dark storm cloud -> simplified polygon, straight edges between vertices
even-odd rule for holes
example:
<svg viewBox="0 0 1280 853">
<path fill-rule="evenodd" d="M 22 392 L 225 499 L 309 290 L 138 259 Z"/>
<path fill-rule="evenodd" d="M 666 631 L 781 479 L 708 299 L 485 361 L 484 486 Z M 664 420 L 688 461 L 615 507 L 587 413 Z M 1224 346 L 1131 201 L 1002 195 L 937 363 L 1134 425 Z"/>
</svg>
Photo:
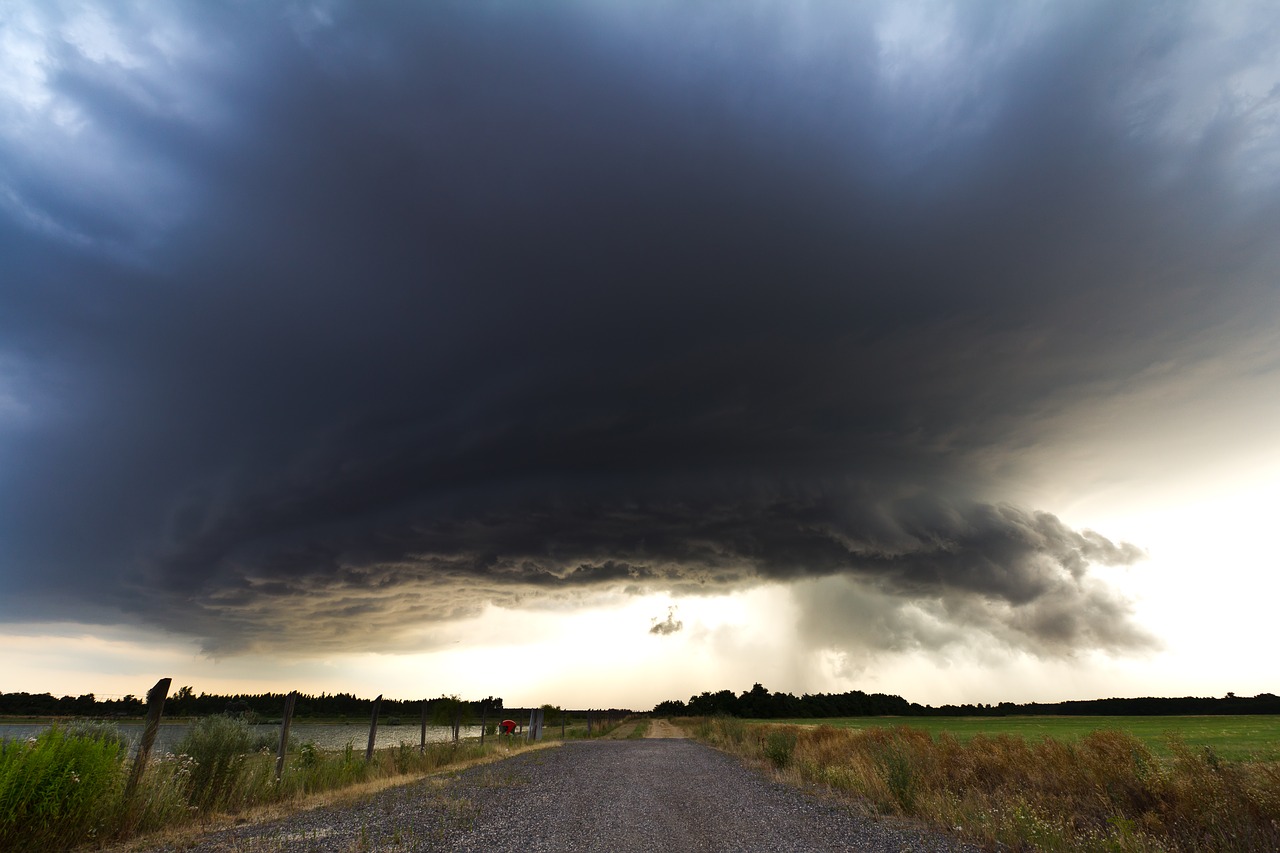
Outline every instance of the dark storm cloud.
<svg viewBox="0 0 1280 853">
<path fill-rule="evenodd" d="M 1266 334 L 1274 278 L 1275 188 L 1239 182 L 1249 151 L 1245 109 L 1191 127 L 1149 82 L 1197 37 L 1192 22 L 1111 8 L 1047 13 L 1020 42 L 999 12 L 976 5 L 953 23 L 973 62 L 926 73 L 938 55 L 886 61 L 872 13 L 763 7 L 750 18 L 723 4 L 688 28 L 673 9 L 630 17 L 567 5 L 526 9 L 487 4 L 289 6 L 292 12 L 207 4 L 160 24 L 106 6 L 132 41 L 128 62 L 62 41 L 44 67 L 48 117 L 6 112 L 0 337 L 0 524 L 7 618 L 144 619 L 229 651 L 293 642 L 308 648 L 394 647 L 406 629 L 532 601 L 608 590 L 714 592 L 770 581 L 839 577 L 900 605 L 928 601 L 945 625 L 999 626 L 1005 641 L 1048 652 L 1143 645 L 1125 603 L 1088 576 L 1090 563 L 1132 563 L 1139 551 L 1002 500 L 1000 490 L 1066 414 L 1095 399 L 1124 398 L 1156 367 L 1222 357 L 1228 343 Z M 114 159 L 94 165 L 98 142 Z"/>
<path fill-rule="evenodd" d="M 829 486 L 810 496 L 760 494 L 750 499 L 724 494 L 679 500 L 656 498 L 612 506 L 603 494 L 580 499 L 514 499 L 504 510 L 422 510 L 348 527 L 285 531 L 272 538 L 236 536 L 242 550 L 171 552 L 155 560 L 164 596 L 180 593 L 199 607 L 159 608 L 156 619 L 177 630 L 197 619 L 219 638 L 209 648 L 229 652 L 260 642 L 260 632 L 278 624 L 316 649 L 348 641 L 334 630 L 334 617 L 359 615 L 364 625 L 389 644 L 403 627 L 476 614 L 489 602 L 512 608 L 536 597 L 570 597 L 607 589 L 705 594 L 757 584 L 839 576 L 853 579 L 905 604 L 919 599 L 946 601 L 950 613 L 986 623 L 1002 619 L 1008 636 L 1044 652 L 1066 653 L 1078 647 L 1124 648 L 1148 642 L 1128 621 L 1127 605 L 1088 576 L 1089 564 L 1128 565 L 1143 556 L 1133 545 L 1112 543 L 1096 533 L 1071 531 L 1052 515 L 984 504 L 954 505 L 923 497 L 881 502 L 848 489 Z M 226 632 L 228 625 L 245 625 L 243 636 Z"/>
</svg>

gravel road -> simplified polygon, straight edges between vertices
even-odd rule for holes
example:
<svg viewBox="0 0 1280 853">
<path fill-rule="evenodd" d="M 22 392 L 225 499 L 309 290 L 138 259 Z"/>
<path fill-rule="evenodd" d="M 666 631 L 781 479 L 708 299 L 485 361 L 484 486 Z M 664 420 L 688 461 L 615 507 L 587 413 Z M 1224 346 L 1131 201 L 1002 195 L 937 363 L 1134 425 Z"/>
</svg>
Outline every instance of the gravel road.
<svg viewBox="0 0 1280 853">
<path fill-rule="evenodd" d="M 385 790 L 360 803 L 301 812 L 283 819 L 219 831 L 170 850 L 249 853 L 268 851 L 522 851 L 610 851 L 867 851 L 871 853 L 910 851 L 969 851 L 974 849 L 942 836 L 869 819 L 786 786 L 766 780 L 732 758 L 700 744 L 684 739 L 648 739 L 568 743 L 442 777 Z"/>
</svg>

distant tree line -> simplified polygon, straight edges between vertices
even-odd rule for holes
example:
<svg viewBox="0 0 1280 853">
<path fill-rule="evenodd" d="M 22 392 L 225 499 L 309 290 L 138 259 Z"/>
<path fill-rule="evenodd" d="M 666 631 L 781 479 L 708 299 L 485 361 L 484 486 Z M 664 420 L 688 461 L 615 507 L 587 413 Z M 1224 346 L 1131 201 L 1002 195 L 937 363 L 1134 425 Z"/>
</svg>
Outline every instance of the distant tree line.
<svg viewBox="0 0 1280 853">
<path fill-rule="evenodd" d="M 685 701 L 667 700 L 656 704 L 652 713 L 665 716 L 706 716 L 721 715 L 757 719 L 847 717 L 856 716 L 1007 716 L 1011 715 L 1120 716 L 1280 714 L 1280 698 L 1269 692 L 1250 697 L 1237 697 L 1232 692 L 1221 698 L 1199 697 L 1162 698 L 1157 697 L 1080 700 L 1051 703 L 948 704 L 937 707 L 912 703 L 897 695 L 853 691 L 836 694 L 805 694 L 798 697 L 789 693 L 772 693 L 757 682 L 751 690 L 735 695 L 732 691 L 704 692 Z"/>
<path fill-rule="evenodd" d="M 654 709 L 654 714 L 700 716 L 723 715 L 748 718 L 769 719 L 773 718 L 907 715 L 912 713 L 912 706 L 900 696 L 883 694 L 869 694 L 859 691 L 836 694 L 820 694 L 797 697 L 788 693 L 772 693 L 757 682 L 751 690 L 738 695 L 726 689 L 715 693 L 706 692 L 690 698 L 687 703 L 679 700 L 669 700 L 659 703 Z"/>
<path fill-rule="evenodd" d="M 0 715 L 30 716 L 135 717 L 145 713 L 144 700 L 129 694 L 119 699 L 98 699 L 92 694 L 56 697 L 48 693 L 0 693 Z M 278 718 L 282 713 L 287 694 L 274 693 L 225 695 L 201 693 L 197 695 L 191 686 L 182 686 L 165 701 L 165 716 L 207 716 L 225 713 L 240 716 L 250 716 L 264 720 Z M 372 701 L 348 693 L 299 694 L 293 718 L 361 719 L 370 715 Z M 400 716 L 416 720 L 420 717 L 423 700 L 384 699 L 380 709 L 381 719 Z M 481 709 L 496 713 L 504 708 L 501 697 L 488 697 L 483 700 L 464 702 L 464 716 L 479 717 Z M 451 708 L 460 701 L 452 696 L 427 700 L 429 720 L 441 717 L 444 706 Z"/>
</svg>

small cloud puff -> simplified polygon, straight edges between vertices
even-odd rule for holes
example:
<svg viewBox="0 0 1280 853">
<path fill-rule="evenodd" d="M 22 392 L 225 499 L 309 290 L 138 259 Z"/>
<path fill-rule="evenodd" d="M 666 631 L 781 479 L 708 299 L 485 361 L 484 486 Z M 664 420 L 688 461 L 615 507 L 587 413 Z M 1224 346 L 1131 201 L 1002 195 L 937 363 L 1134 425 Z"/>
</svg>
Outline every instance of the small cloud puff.
<svg viewBox="0 0 1280 853">
<path fill-rule="evenodd" d="M 683 627 L 683 621 L 675 619 L 675 614 L 678 608 L 674 605 L 668 607 L 668 612 L 665 620 L 660 621 L 658 617 L 653 617 L 651 620 L 652 625 L 648 633 L 656 635 L 670 635 L 680 631 Z"/>
</svg>

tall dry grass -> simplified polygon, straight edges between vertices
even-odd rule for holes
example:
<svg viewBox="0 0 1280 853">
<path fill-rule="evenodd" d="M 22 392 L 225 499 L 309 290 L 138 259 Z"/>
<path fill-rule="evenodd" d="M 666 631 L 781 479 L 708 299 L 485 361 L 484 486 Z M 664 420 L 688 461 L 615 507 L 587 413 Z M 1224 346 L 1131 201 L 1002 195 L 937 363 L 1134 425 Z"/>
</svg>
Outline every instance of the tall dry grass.
<svg viewBox="0 0 1280 853">
<path fill-rule="evenodd" d="M 1195 750 L 1176 739 L 1171 741 L 1172 761 L 1158 760 L 1138 739 L 1119 731 L 1095 731 L 1076 744 L 1045 738 L 1035 742 L 1007 735 L 976 736 L 967 742 L 906 727 L 861 730 L 748 724 L 738 720 L 717 718 L 701 721 L 694 729 L 699 739 L 772 768 L 783 778 L 796 783 L 817 783 L 871 802 L 879 812 L 921 819 L 990 848 L 1111 853 L 1162 851 L 1280 851 L 1280 765 L 1263 763 L 1223 763 L 1209 750 Z"/>
</svg>

